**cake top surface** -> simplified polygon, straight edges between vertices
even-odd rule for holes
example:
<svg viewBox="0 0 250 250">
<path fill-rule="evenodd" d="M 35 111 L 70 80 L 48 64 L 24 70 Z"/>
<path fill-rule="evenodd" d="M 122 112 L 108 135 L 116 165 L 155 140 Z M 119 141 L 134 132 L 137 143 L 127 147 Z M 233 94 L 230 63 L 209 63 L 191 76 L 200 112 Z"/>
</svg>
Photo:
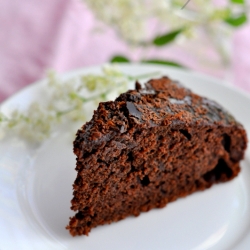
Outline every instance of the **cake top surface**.
<svg viewBox="0 0 250 250">
<path fill-rule="evenodd" d="M 93 118 L 78 131 L 76 141 L 80 140 L 85 141 L 84 145 L 94 141 L 100 143 L 104 140 L 109 140 L 114 134 L 119 133 L 123 134 L 127 132 L 131 129 L 148 128 L 159 126 L 165 126 L 176 127 L 184 125 L 188 126 L 194 123 L 199 126 L 210 125 L 224 126 L 235 125 L 240 126 L 231 115 L 219 104 L 211 100 L 193 93 L 178 82 L 173 81 L 167 77 L 163 77 L 159 79 L 153 79 L 147 82 L 144 88 L 137 81 L 135 85 L 135 90 L 130 90 L 122 94 L 114 101 L 100 103 L 98 108 L 94 113 Z"/>
</svg>

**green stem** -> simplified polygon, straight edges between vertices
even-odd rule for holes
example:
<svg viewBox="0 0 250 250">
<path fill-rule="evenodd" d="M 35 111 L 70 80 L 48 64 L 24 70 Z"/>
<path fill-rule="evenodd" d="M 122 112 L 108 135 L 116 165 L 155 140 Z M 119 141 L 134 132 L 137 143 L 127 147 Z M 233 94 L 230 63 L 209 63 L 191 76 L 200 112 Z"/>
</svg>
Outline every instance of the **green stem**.
<svg viewBox="0 0 250 250">
<path fill-rule="evenodd" d="M 230 55 L 228 55 L 225 48 L 224 47 L 221 43 L 221 42 L 214 38 L 215 36 L 214 31 L 209 27 L 207 27 L 207 33 L 211 41 L 214 46 L 214 47 L 220 56 L 222 61 L 222 63 L 224 67 L 228 67 L 230 64 Z"/>
<path fill-rule="evenodd" d="M 159 76 L 161 72 L 160 71 L 156 71 L 154 72 L 148 73 L 140 75 L 135 76 L 127 75 L 126 75 L 128 78 L 128 80 L 136 80 L 140 79 L 149 78 L 156 76 Z"/>
<path fill-rule="evenodd" d="M 86 98 L 78 95 L 77 97 L 81 100 L 82 100 L 83 103 L 89 102 L 94 100 L 98 98 L 99 97 L 101 97 L 107 95 L 111 90 L 112 89 L 108 89 L 108 90 L 97 95 L 91 96 L 93 97 Z"/>
<path fill-rule="evenodd" d="M 75 110 L 76 107 L 74 107 L 72 108 L 67 110 L 61 111 L 56 112 L 56 116 L 58 117 L 62 117 L 61 116 L 71 112 L 71 111 Z"/>
</svg>

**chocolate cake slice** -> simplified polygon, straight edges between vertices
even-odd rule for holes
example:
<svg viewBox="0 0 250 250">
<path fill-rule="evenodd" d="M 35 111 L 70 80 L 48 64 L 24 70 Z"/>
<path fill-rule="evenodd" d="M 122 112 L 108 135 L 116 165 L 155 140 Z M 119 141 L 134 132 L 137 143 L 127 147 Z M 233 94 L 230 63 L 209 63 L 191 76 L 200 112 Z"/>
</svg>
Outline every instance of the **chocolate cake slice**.
<svg viewBox="0 0 250 250">
<path fill-rule="evenodd" d="M 240 170 L 239 161 L 243 158 L 247 143 L 246 133 L 243 127 L 222 107 L 215 102 L 195 94 L 188 89 L 164 76 L 163 78 L 151 80 L 142 88 L 140 84 L 136 82 L 136 90 L 131 90 L 121 95 L 114 101 L 100 103 L 91 120 L 84 125 L 77 133 L 74 143 L 74 152 L 77 157 L 76 171 L 77 177 L 73 185 L 74 190 L 71 209 L 77 212 L 75 216 L 71 218 L 67 228 L 73 236 L 83 234 L 88 235 L 91 228 L 123 219 L 131 215 L 137 216 L 142 212 L 148 211 L 153 208 L 161 208 L 170 202 L 199 190 L 204 190 L 213 184 L 230 180 L 237 176 Z"/>
</svg>

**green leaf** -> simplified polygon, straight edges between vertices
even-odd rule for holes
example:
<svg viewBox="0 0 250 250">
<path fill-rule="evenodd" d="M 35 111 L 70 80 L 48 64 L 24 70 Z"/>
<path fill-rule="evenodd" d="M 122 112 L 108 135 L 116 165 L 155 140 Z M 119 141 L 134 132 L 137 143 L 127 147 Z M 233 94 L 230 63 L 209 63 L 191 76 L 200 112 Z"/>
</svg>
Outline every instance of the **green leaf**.
<svg viewBox="0 0 250 250">
<path fill-rule="evenodd" d="M 229 0 L 233 3 L 238 4 L 244 4 L 245 2 L 245 0 Z"/>
<path fill-rule="evenodd" d="M 152 41 L 154 45 L 158 46 L 162 46 L 167 44 L 173 41 L 184 29 L 182 28 L 183 29 L 179 29 L 168 33 L 160 36 L 158 36 Z"/>
<path fill-rule="evenodd" d="M 150 59 L 148 60 L 144 60 L 141 62 L 147 63 L 151 63 L 164 65 L 176 67 L 183 68 L 184 68 L 186 67 L 178 63 L 171 61 L 164 60 L 160 59 Z"/>
<path fill-rule="evenodd" d="M 225 18 L 225 22 L 232 26 L 237 27 L 242 25 L 247 22 L 247 17 L 245 13 L 240 14 L 242 15 L 236 16 L 237 17 L 232 16 L 226 19 Z"/>
<path fill-rule="evenodd" d="M 113 63 L 123 63 L 131 61 L 127 58 L 121 55 L 117 55 L 113 57 L 110 61 Z"/>
</svg>

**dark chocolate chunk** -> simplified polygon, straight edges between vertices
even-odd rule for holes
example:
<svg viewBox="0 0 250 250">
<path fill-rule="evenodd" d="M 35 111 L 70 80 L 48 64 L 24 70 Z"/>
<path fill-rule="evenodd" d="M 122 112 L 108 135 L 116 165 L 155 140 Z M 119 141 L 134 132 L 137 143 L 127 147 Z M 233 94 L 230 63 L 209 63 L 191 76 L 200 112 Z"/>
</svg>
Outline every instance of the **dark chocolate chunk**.
<svg viewBox="0 0 250 250">
<path fill-rule="evenodd" d="M 132 102 L 126 102 L 126 105 L 130 115 L 131 115 L 140 119 L 142 114 L 141 113 Z"/>
</svg>

